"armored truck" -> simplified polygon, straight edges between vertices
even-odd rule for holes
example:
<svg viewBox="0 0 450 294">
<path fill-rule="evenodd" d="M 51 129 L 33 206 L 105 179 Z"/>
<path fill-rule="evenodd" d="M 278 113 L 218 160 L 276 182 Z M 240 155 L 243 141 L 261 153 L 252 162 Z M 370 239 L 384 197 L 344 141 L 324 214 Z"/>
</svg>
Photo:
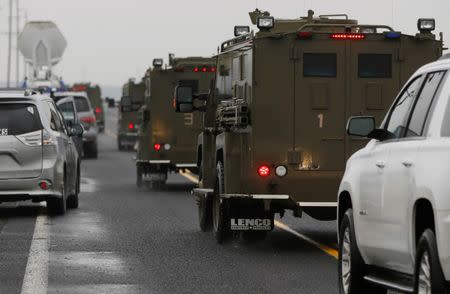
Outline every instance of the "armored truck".
<svg viewBox="0 0 450 294">
<path fill-rule="evenodd" d="M 145 87 L 144 80 L 137 84 L 134 79 L 130 79 L 122 88 L 122 97 L 120 101 L 118 123 L 118 134 L 117 138 L 118 148 L 120 151 L 133 149 L 137 141 L 138 131 L 139 127 L 138 122 L 138 112 L 144 103 L 144 97 Z"/>
<path fill-rule="evenodd" d="M 415 35 L 406 35 L 386 25 L 364 25 L 343 15 L 324 15 L 315 17 L 313 11 L 309 11 L 308 16 L 291 20 L 274 19 L 268 12 L 257 11 L 250 13 L 251 20 L 260 30 L 256 33 L 251 32 L 249 27 L 235 27 L 235 38 L 222 43 L 217 58 L 217 70 L 215 84 L 208 93 L 201 93 L 186 85 L 179 85 L 175 91 L 177 112 L 204 111 L 204 127 L 198 141 L 198 166 L 201 170 L 199 188 L 194 190 L 198 203 L 200 227 L 204 232 L 212 228 L 219 244 L 234 231 L 244 232 L 244 236 L 263 238 L 274 226 L 274 214 L 283 216 L 286 210 L 291 210 L 296 218 L 305 213 L 320 221 L 336 219 L 337 193 L 347 158 L 367 143 L 363 140 L 346 137 L 346 120 L 353 115 L 371 115 L 379 124 L 401 86 L 418 67 L 441 56 L 443 48 L 442 34 L 440 40 L 433 34 L 434 20 L 421 18 L 418 22 L 419 32 Z"/>
<path fill-rule="evenodd" d="M 197 136 L 202 130 L 202 116 L 198 113 L 186 113 L 181 115 L 174 112 L 174 101 L 173 96 L 175 85 L 180 84 L 188 86 L 195 91 L 208 91 L 212 80 L 215 76 L 216 69 L 214 60 L 210 58 L 198 57 L 176 58 L 172 53 L 169 57 L 169 67 L 163 67 L 163 59 L 157 59 L 153 60 L 153 68 L 147 71 L 145 77 L 145 88 L 146 102 L 140 113 L 140 130 L 136 165 L 137 169 L 137 184 L 140 188 L 144 183 L 157 188 L 165 184 L 169 173 L 181 170 L 187 170 L 197 173 Z"/>
<path fill-rule="evenodd" d="M 72 91 L 77 92 L 86 92 L 90 101 L 94 111 L 99 132 L 103 132 L 105 128 L 105 124 L 104 111 L 102 99 L 102 94 L 100 86 L 89 83 L 77 83 L 72 86 Z"/>
</svg>

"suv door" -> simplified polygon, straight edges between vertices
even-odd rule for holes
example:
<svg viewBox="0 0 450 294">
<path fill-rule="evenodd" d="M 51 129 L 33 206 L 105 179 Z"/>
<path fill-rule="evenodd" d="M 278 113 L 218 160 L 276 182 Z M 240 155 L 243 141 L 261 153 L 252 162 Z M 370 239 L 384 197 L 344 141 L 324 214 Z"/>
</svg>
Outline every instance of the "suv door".
<svg viewBox="0 0 450 294">
<path fill-rule="evenodd" d="M 422 77 L 417 77 L 406 86 L 391 109 L 387 117 L 387 122 L 384 127 L 392 134 L 392 139 L 383 142 L 375 141 L 369 144 L 363 152 L 367 152 L 361 157 L 367 167 L 362 170 L 360 178 L 360 211 L 356 212 L 358 228 L 358 242 L 361 252 L 366 258 L 367 264 L 384 265 L 390 260 L 391 256 L 387 259 L 385 250 L 386 244 L 391 241 L 386 240 L 386 224 L 383 213 L 384 203 L 384 186 L 387 178 L 386 173 L 386 169 L 391 165 L 388 161 L 392 143 L 397 142 L 402 136 L 407 124 L 407 119 L 409 116 L 410 110 L 419 91 L 423 81 Z M 402 207 L 395 205 L 395 208 L 399 214 Z"/>
<path fill-rule="evenodd" d="M 385 174 L 384 190 L 382 198 L 382 202 L 381 213 L 383 232 L 385 259 L 381 266 L 413 275 L 414 263 L 411 254 L 413 251 L 412 245 L 411 226 L 413 203 L 416 185 L 415 173 L 418 150 L 424 143 L 423 131 L 431 106 L 445 75 L 445 71 L 440 71 L 427 74 L 419 94 L 411 108 L 411 113 L 406 121 L 407 126 L 397 141 L 390 143 L 390 152 L 386 167 Z M 389 122 L 388 129 L 392 129 L 393 125 Z"/>
<path fill-rule="evenodd" d="M 36 106 L 32 104 L 11 102 L 0 103 L 0 180 L 33 178 L 41 176 L 43 164 L 42 141 L 42 130 L 43 128 L 38 111 Z"/>
</svg>

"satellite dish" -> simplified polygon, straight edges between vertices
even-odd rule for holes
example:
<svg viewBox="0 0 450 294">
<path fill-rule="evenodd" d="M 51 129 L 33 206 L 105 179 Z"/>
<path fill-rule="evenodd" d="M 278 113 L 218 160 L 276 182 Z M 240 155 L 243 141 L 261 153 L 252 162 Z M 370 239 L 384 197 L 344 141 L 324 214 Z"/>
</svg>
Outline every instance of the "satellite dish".
<svg viewBox="0 0 450 294">
<path fill-rule="evenodd" d="M 19 37 L 18 42 L 18 46 L 25 59 L 26 62 L 36 68 L 47 66 L 49 69 L 60 62 L 67 46 L 67 42 L 64 36 L 54 22 L 46 21 L 34 21 L 27 23 Z"/>
</svg>

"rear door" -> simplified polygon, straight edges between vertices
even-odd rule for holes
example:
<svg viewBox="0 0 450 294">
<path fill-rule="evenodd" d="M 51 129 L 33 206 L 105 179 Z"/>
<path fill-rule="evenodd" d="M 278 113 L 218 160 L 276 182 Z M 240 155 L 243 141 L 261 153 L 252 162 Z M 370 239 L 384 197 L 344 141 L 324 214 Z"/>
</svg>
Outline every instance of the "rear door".
<svg viewBox="0 0 450 294">
<path fill-rule="evenodd" d="M 347 111 L 350 116 L 366 115 L 375 116 L 377 125 L 380 126 L 384 116 L 394 100 L 400 89 L 401 85 L 400 77 L 401 73 L 401 67 L 399 52 L 400 40 L 381 39 L 377 37 L 374 41 L 369 36 L 366 40 L 352 41 L 347 41 L 349 50 L 347 54 L 349 62 L 349 81 L 348 98 L 349 102 Z M 351 137 L 347 137 L 347 145 L 346 156 L 347 158 L 367 144 L 367 140 Z"/>
<path fill-rule="evenodd" d="M 344 132 L 346 120 L 345 109 L 347 101 L 345 94 L 347 65 L 345 61 L 346 52 L 345 41 L 332 41 L 327 39 L 317 40 L 312 41 L 308 40 L 297 40 L 298 65 L 295 71 L 295 115 L 294 119 L 295 135 L 295 143 L 296 151 L 300 152 L 301 160 L 300 168 L 307 170 L 319 170 L 334 171 L 343 169 L 345 162 Z"/>
<path fill-rule="evenodd" d="M 43 129 L 37 109 L 35 105 L 23 103 L 24 104 L 12 103 L 0 103 L 0 180 L 35 178 L 40 176 L 42 171 L 42 129 Z"/>
</svg>

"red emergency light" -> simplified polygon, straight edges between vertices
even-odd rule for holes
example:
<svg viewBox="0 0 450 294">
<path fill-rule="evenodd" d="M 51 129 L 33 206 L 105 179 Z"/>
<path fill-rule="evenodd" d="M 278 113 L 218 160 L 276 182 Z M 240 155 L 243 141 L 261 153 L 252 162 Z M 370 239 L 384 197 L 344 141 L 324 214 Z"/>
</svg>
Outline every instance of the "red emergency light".
<svg viewBox="0 0 450 294">
<path fill-rule="evenodd" d="M 331 39 L 342 40 L 362 40 L 366 38 L 366 36 L 365 34 L 355 33 L 333 33 L 335 34 L 331 34 L 330 37 Z"/>
</svg>

